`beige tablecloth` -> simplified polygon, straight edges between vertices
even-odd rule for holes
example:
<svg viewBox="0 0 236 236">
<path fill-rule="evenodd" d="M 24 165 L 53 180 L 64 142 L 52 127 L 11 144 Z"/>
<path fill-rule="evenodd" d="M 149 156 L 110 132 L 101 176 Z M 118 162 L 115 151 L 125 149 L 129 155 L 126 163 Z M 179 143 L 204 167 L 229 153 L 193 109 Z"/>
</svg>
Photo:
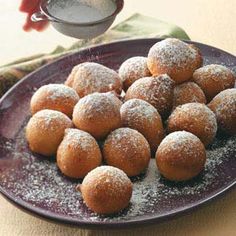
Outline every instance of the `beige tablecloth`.
<svg viewBox="0 0 236 236">
<path fill-rule="evenodd" d="M 98 231 L 84 230 L 79 228 L 49 223 L 45 221 L 31 216 L 14 207 L 0 196 L 0 235 L 4 236 L 7 235 L 16 236 L 61 236 L 59 235 L 68 236 L 78 235 L 81 236 L 118 236 L 122 235 L 127 236 L 185 236 L 235 236 L 236 230 L 236 191 L 229 192 L 223 197 L 186 215 L 169 221 L 146 227 L 139 227 L 127 230 L 106 230 Z"/>
</svg>

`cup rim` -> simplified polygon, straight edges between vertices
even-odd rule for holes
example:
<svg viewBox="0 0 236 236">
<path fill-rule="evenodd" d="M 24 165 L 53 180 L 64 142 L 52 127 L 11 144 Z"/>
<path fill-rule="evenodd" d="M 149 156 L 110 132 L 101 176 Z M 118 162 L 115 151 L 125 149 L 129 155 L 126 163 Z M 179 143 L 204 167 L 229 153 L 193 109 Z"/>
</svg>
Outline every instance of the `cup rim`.
<svg viewBox="0 0 236 236">
<path fill-rule="evenodd" d="M 90 26 L 102 23 L 116 17 L 116 15 L 120 13 L 120 12 L 123 8 L 124 4 L 124 0 L 116 0 L 112 1 L 116 4 L 116 10 L 110 15 L 100 20 L 87 22 L 80 23 L 76 22 L 72 22 L 64 20 L 61 19 L 54 16 L 49 12 L 47 8 L 49 0 L 41 0 L 40 7 L 41 12 L 47 17 L 49 21 L 71 25 L 80 26 Z M 111 1 L 113 0 L 109 0 Z"/>
</svg>

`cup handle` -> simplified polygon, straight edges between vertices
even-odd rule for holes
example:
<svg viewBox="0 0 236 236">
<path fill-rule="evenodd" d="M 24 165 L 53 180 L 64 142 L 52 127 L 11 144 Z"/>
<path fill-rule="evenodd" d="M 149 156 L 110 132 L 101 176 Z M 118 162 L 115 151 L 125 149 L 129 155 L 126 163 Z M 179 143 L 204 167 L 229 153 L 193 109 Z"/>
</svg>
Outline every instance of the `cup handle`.
<svg viewBox="0 0 236 236">
<path fill-rule="evenodd" d="M 54 21 L 54 20 L 50 18 L 41 12 L 35 12 L 37 13 L 33 13 L 31 16 L 31 20 L 34 22 L 47 21 Z"/>
</svg>

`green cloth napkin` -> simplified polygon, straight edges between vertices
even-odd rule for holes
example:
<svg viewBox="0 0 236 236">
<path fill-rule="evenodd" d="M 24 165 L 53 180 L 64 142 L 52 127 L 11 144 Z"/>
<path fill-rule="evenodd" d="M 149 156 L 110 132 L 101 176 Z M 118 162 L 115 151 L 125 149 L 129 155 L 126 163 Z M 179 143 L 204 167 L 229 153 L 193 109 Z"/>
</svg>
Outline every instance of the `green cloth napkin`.
<svg viewBox="0 0 236 236">
<path fill-rule="evenodd" d="M 122 39 L 135 38 L 141 38 L 162 37 L 160 38 L 173 37 L 183 39 L 189 39 L 189 38 L 185 31 L 176 25 L 161 21 L 157 19 L 141 15 L 142 14 L 135 14 L 131 16 L 131 17 L 112 28 L 104 34 L 94 39 L 90 40 L 80 40 L 72 45 L 70 48 L 63 48 L 62 46 L 58 46 L 54 51 L 48 54 L 42 54 L 34 55 L 30 57 L 24 58 L 18 60 L 3 66 L 0 66 L 0 97 L 11 87 L 22 78 L 40 67 L 59 58 L 60 57 L 70 53 L 73 53 L 83 48 L 98 44 L 105 43 Z"/>
</svg>

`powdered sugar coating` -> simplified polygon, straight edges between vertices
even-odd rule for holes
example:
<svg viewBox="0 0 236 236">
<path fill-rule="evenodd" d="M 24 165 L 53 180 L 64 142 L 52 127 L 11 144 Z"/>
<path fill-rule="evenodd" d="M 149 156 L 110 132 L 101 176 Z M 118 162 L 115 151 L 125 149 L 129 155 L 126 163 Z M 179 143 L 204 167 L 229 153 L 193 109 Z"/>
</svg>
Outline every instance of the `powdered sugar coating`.
<svg viewBox="0 0 236 236">
<path fill-rule="evenodd" d="M 138 80 L 133 83 L 128 90 L 125 96 L 125 100 L 133 99 L 135 98 L 144 100 L 154 106 L 160 114 L 165 116 L 168 113 L 172 107 L 173 96 L 174 82 L 168 75 L 164 74 L 159 76 L 153 77 L 146 77 Z"/>
<path fill-rule="evenodd" d="M 180 151 L 181 149 L 186 155 L 187 156 L 181 155 L 179 155 L 179 159 L 184 161 L 185 157 L 191 156 L 193 158 L 197 158 L 198 156 L 198 152 L 197 147 L 198 149 L 199 145 L 204 149 L 204 147 L 198 137 L 189 132 L 183 131 L 177 131 L 172 133 L 171 133 L 164 138 L 160 145 L 158 149 L 162 149 L 163 154 L 164 153 L 168 153 L 172 152 L 176 153 Z"/>
<path fill-rule="evenodd" d="M 155 108 L 150 104 L 143 100 L 139 99 L 133 99 L 126 101 L 122 106 L 120 110 L 122 122 L 125 127 L 128 127 L 136 130 L 143 134 L 149 143 L 152 150 L 153 151 L 155 152 L 157 147 L 163 138 L 164 136 L 164 131 L 162 123 L 162 120 L 159 114 Z"/>
<path fill-rule="evenodd" d="M 31 150 L 36 153 L 41 154 L 45 156 L 51 156 L 56 154 L 57 149 L 63 138 L 65 129 L 67 128 L 71 128 L 73 125 L 72 121 L 64 114 L 60 112 L 52 110 L 42 110 L 34 114 L 31 118 L 28 123 L 26 129 L 26 138 L 29 144 Z"/>
<path fill-rule="evenodd" d="M 223 80 L 224 82 L 224 89 L 225 89 L 230 85 L 228 82 L 228 77 L 233 75 L 233 73 L 230 69 L 225 66 L 217 64 L 211 64 L 202 67 L 196 70 L 195 73 L 202 73 L 205 75 L 201 78 L 200 76 L 199 79 L 200 81 L 208 79 L 212 77 L 217 77 L 213 80 L 217 81 L 219 77 L 219 80 Z"/>
<path fill-rule="evenodd" d="M 149 163 L 151 155 L 150 147 L 147 141 L 143 135 L 137 131 L 133 129 L 127 128 L 119 128 L 110 133 L 106 139 L 103 148 L 103 155 L 105 162 L 109 165 L 114 166 L 118 168 L 123 170 L 128 176 L 134 176 L 138 175 L 144 171 L 147 167 Z"/>
<path fill-rule="evenodd" d="M 120 110 L 120 106 L 121 107 L 123 103 L 120 99 L 120 96 L 113 91 L 111 92 L 104 93 L 107 95 L 105 96 L 107 96 L 111 99 L 113 103 L 117 105 L 117 106 Z"/>
<path fill-rule="evenodd" d="M 192 82 L 185 82 L 185 83 L 178 85 L 174 88 L 174 93 L 173 106 L 174 108 L 180 105 L 187 103 L 191 103 L 195 102 L 202 103 L 206 104 L 206 99 L 205 95 L 201 89 L 196 83 Z"/>
<path fill-rule="evenodd" d="M 228 89 L 221 92 L 213 98 L 213 99 L 208 105 L 211 110 L 215 113 L 219 127 L 221 130 L 226 132 L 230 134 L 235 134 L 236 132 L 236 88 L 231 88 L 233 89 Z"/>
<path fill-rule="evenodd" d="M 115 115 L 119 116 L 119 110 L 117 104 L 112 100 L 110 96 L 105 93 L 94 93 L 89 95 L 88 95 L 79 100 L 74 109 L 74 114 L 76 113 L 80 113 L 87 117 L 88 119 L 94 117 L 94 114 L 103 116 L 104 119 L 110 117 L 111 113 L 115 113 Z M 82 108 L 86 107 L 86 109 Z"/>
<path fill-rule="evenodd" d="M 178 131 L 168 135 L 161 143 L 158 148 L 156 154 L 156 160 L 157 166 L 161 174 L 170 180 L 175 181 L 183 181 L 188 180 L 196 176 L 203 170 L 206 159 L 206 153 L 205 148 L 203 144 L 198 137 L 188 132 L 184 131 Z"/>
<path fill-rule="evenodd" d="M 188 44 L 178 39 L 168 38 L 154 44 L 150 49 L 148 55 L 148 59 L 147 63 L 149 69 L 153 75 L 158 75 L 166 73 L 175 81 L 179 83 L 186 81 L 190 79 L 194 71 L 201 66 L 202 62 L 202 58 L 199 50 L 196 46 Z"/>
<path fill-rule="evenodd" d="M 225 66 L 221 65 L 214 64 L 210 64 L 200 68 L 195 71 L 193 75 L 193 81 L 197 83 L 202 89 L 206 96 L 209 102 L 210 100 L 220 92 L 224 90 L 229 88 L 233 88 L 235 84 L 236 78 L 231 70 Z"/>
<path fill-rule="evenodd" d="M 107 214 L 116 213 L 122 210 L 128 206 L 130 199 L 132 195 L 132 184 L 130 180 L 126 174 L 121 170 L 117 168 L 109 166 L 102 166 L 96 168 L 88 173 L 85 177 L 80 187 L 81 192 L 83 198 L 86 205 L 95 212 L 102 214 Z"/>
<path fill-rule="evenodd" d="M 207 145 L 213 140 L 216 134 L 217 130 L 217 124 L 215 115 L 206 105 L 198 103 L 188 103 L 177 107 L 170 116 L 168 120 L 168 128 L 169 132 L 184 130 L 192 133 L 199 137 L 204 144 Z"/>
<path fill-rule="evenodd" d="M 133 99 L 126 101 L 122 106 L 120 112 L 126 114 L 128 120 L 126 121 L 129 122 L 128 119 L 136 119 L 138 123 L 138 120 L 143 120 L 151 122 L 157 117 L 160 118 L 160 116 L 157 111 L 152 105 L 145 101 L 140 99 Z"/>
<path fill-rule="evenodd" d="M 112 146 L 124 151 L 125 153 L 129 153 L 130 151 L 134 153 L 142 153 L 143 151 L 143 149 L 150 150 L 149 144 L 148 143 L 142 134 L 135 130 L 130 128 L 120 128 L 115 130 L 110 134 L 109 134 L 104 144 L 104 146 L 108 143 Z"/>
<path fill-rule="evenodd" d="M 178 39 L 172 38 L 168 38 L 166 39 L 161 41 L 152 46 L 149 52 L 149 56 L 155 56 L 160 60 L 158 60 L 161 64 L 161 65 L 170 67 L 172 66 L 179 67 L 188 66 L 188 62 L 193 63 L 197 56 L 197 51 L 186 43 Z"/>
<path fill-rule="evenodd" d="M 71 120 L 65 115 L 62 113 L 61 112 L 47 109 L 45 109 L 38 112 L 30 119 L 29 123 L 31 123 L 40 129 L 47 131 L 47 130 L 54 131 L 59 128 L 57 127 L 63 125 L 63 126 L 67 126 L 70 124 L 72 124 Z"/>
<path fill-rule="evenodd" d="M 60 98 L 65 99 L 69 99 L 67 98 L 73 99 L 78 101 L 79 99 L 79 97 L 75 90 L 65 85 L 61 84 L 49 84 L 43 86 L 38 89 L 32 98 L 42 91 L 45 91 L 43 92 L 47 93 L 47 98 L 52 100 L 56 100 Z"/>
<path fill-rule="evenodd" d="M 73 110 L 74 105 L 78 102 L 79 98 L 79 97 L 75 90 L 65 85 L 61 84 L 49 84 L 41 87 L 35 92 L 31 99 L 31 101 L 30 105 L 32 114 L 34 114 L 39 111 L 45 109 L 50 109 L 59 111 L 71 117 Z"/>
<path fill-rule="evenodd" d="M 100 139 L 104 138 L 113 130 L 121 126 L 121 119 L 119 109 L 119 107 L 115 101 L 109 96 L 104 93 L 93 93 L 82 98 L 76 105 L 73 112 L 73 122 L 76 127 L 89 133 L 93 135 L 96 139 Z"/>
<path fill-rule="evenodd" d="M 89 94 L 97 92 L 101 92 L 115 91 L 119 94 L 121 93 L 122 89 L 122 83 L 120 78 L 118 74 L 113 70 L 97 63 L 91 62 L 85 62 L 76 67 L 76 69 L 71 76 L 74 74 L 73 84 L 72 87 L 76 90 L 80 97 L 83 97 Z"/>
<path fill-rule="evenodd" d="M 217 116 L 223 116 L 227 114 L 222 114 L 222 110 L 228 111 L 226 112 L 233 115 L 234 113 L 235 115 L 236 107 L 236 88 L 231 88 L 233 89 L 228 89 L 223 91 L 216 96 L 209 105 L 212 103 L 218 103 L 219 101 L 219 104 L 217 104 L 217 108 L 216 108 L 215 112 Z"/>
<path fill-rule="evenodd" d="M 69 177 L 74 178 L 83 178 L 87 173 L 101 164 L 102 158 L 101 152 L 99 147 L 95 139 L 88 133 L 81 130 L 75 129 L 66 129 L 64 137 L 57 150 L 57 164 L 60 169 L 62 173 Z"/>
<path fill-rule="evenodd" d="M 127 90 L 131 85 L 133 83 L 137 80 L 141 78 L 150 76 L 151 74 L 147 66 L 147 58 L 145 57 L 138 56 L 130 58 L 123 62 L 119 69 L 119 74 L 124 85 L 125 90 Z"/>
<path fill-rule="evenodd" d="M 109 166 L 100 166 L 89 172 L 84 179 L 82 183 L 82 185 L 90 185 L 91 183 L 91 181 L 94 185 L 96 181 L 98 183 L 101 181 L 110 183 L 111 188 L 109 189 L 108 190 L 109 194 L 114 195 L 118 194 L 117 193 L 117 191 L 121 192 L 124 186 L 132 184 L 130 180 L 126 174 L 125 173 L 125 172 L 115 167 Z"/>
<path fill-rule="evenodd" d="M 79 147 L 82 151 L 87 152 L 88 152 L 96 148 L 96 149 L 99 148 L 97 143 L 95 139 L 88 133 L 81 130 L 69 128 L 65 130 L 65 133 L 64 140 L 62 140 L 67 142 L 64 142 L 65 147 L 66 146 L 70 145 L 70 147 L 77 148 Z"/>
<path fill-rule="evenodd" d="M 77 71 L 81 64 L 77 64 L 79 65 L 74 66 L 71 71 L 71 72 L 67 78 L 65 82 L 65 86 L 66 85 L 70 87 L 74 87 L 73 86 L 75 75 Z"/>
</svg>

